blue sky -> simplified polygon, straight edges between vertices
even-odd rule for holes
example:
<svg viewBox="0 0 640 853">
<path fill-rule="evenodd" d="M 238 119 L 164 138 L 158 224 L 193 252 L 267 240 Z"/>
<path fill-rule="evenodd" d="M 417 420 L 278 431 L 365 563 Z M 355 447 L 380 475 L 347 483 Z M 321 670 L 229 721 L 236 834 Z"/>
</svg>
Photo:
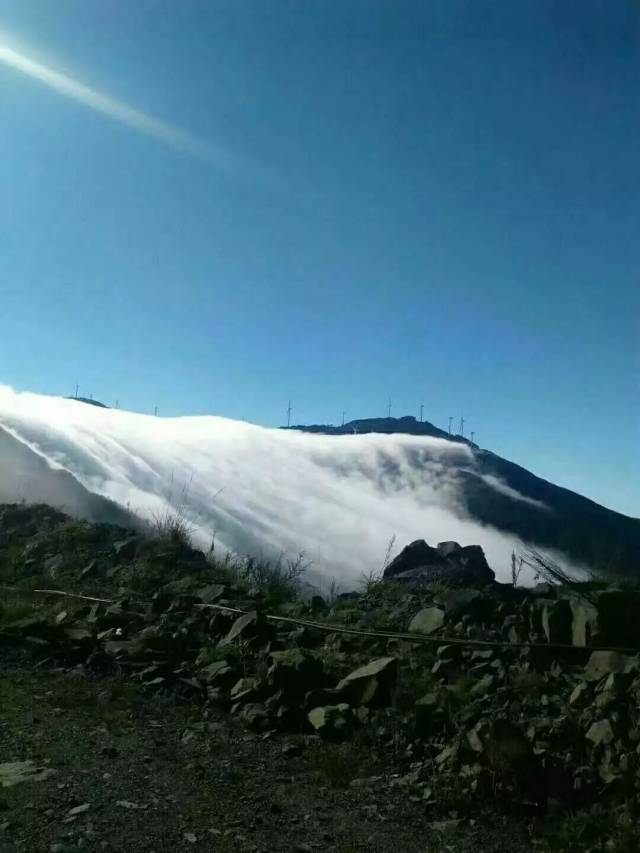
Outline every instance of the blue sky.
<svg viewBox="0 0 640 853">
<path fill-rule="evenodd" d="M 442 0 L 241 0 L 109 0 L 0 0 L 0 215 L 0 382 L 45 393 L 89 392 L 108 403 L 165 414 L 214 413 L 270 425 L 282 424 L 290 397 L 296 422 L 329 422 L 384 414 L 390 396 L 394 414 L 417 414 L 422 401 L 426 418 L 441 426 L 462 413 L 480 444 L 629 515 L 640 515 L 639 401 L 640 249 L 640 17 L 636 3 L 613 0 Z M 165 135 L 116 120 L 15 67 L 18 55 L 170 126 Z"/>
</svg>

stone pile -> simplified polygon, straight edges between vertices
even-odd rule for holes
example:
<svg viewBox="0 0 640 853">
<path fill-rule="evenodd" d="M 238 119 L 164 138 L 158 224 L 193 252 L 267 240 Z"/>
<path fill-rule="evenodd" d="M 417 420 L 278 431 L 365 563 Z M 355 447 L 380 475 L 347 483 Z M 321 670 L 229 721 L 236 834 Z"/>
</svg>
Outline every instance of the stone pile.
<svg viewBox="0 0 640 853">
<path fill-rule="evenodd" d="M 608 798 L 621 801 L 640 795 L 640 656 L 633 651 L 593 650 L 594 645 L 640 648 L 640 590 L 580 584 L 568 589 L 544 584 L 525 590 L 496 583 L 480 548 L 443 543 L 432 549 L 423 542 L 412 543 L 386 570 L 385 579 L 359 594 L 295 601 L 283 606 L 279 615 L 328 624 L 326 629 L 266 618 L 263 592 L 218 576 L 201 554 L 182 548 L 150 552 L 141 536 L 102 531 L 92 552 L 83 536 L 81 558 L 59 548 L 60 538 L 11 539 L 12 555 L 18 540 L 28 577 L 33 570 L 73 579 L 80 590 L 92 578 L 112 589 L 114 603 L 75 603 L 71 598 L 18 619 L 0 622 L 0 645 L 29 650 L 39 659 L 98 673 L 119 673 L 150 693 L 178 693 L 201 706 L 204 717 L 223 710 L 257 732 L 301 731 L 335 742 L 363 736 L 378 749 L 389 749 L 397 765 L 393 785 L 406 787 L 408 796 L 464 804 L 470 797 L 499 796 L 517 808 L 537 812 L 554 803 L 575 806 Z M 158 580 L 158 589 L 147 598 L 135 590 L 142 571 Z M 430 643 L 376 635 L 377 631 L 422 634 Z M 341 632 L 340 628 L 361 629 L 362 635 Z"/>
</svg>

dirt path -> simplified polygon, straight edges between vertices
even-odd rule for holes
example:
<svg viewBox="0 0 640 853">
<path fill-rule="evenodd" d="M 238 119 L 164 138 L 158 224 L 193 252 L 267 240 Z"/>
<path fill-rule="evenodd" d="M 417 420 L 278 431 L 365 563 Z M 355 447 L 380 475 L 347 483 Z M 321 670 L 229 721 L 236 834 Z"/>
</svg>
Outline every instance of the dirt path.
<svg viewBox="0 0 640 853">
<path fill-rule="evenodd" d="M 489 824 L 453 823 L 432 824 L 449 816 L 433 814 L 423 802 L 414 801 L 406 787 L 392 787 L 383 767 L 353 746 L 326 746 L 306 737 L 266 738 L 246 732 L 224 716 L 202 722 L 201 711 L 176 704 L 175 700 L 144 698 L 125 681 L 88 681 L 83 674 L 12 668 L 0 672 L 0 763 L 27 760 L 56 771 L 46 780 L 0 789 L 0 853 L 67 853 L 72 850 L 158 853 L 184 851 L 259 853 L 322 851 L 341 853 L 396 851 L 508 851 L 514 853 L 530 849 L 525 826 L 497 819 Z M 372 779 L 371 783 L 351 784 L 353 779 Z"/>
</svg>

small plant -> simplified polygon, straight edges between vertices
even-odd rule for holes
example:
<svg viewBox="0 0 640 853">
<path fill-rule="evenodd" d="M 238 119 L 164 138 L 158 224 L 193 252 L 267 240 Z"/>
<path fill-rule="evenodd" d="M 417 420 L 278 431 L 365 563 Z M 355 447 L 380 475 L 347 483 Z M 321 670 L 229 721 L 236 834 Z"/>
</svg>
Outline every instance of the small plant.
<svg viewBox="0 0 640 853">
<path fill-rule="evenodd" d="M 266 609 L 276 609 L 289 602 L 295 601 L 299 595 L 300 580 L 310 565 L 302 552 L 294 559 L 286 559 L 282 553 L 275 563 L 262 559 L 250 557 L 240 564 L 237 570 L 239 579 L 262 596 Z"/>
<path fill-rule="evenodd" d="M 515 551 L 512 551 L 511 560 L 511 575 L 512 585 L 515 589 L 517 587 L 519 578 L 522 571 L 523 566 L 524 562 L 524 558 L 520 555 L 516 557 Z"/>
<path fill-rule="evenodd" d="M 534 570 L 536 580 L 542 580 L 548 583 L 562 587 L 566 590 L 570 590 L 581 596 L 587 600 L 593 602 L 593 598 L 578 579 L 572 576 L 560 565 L 549 558 L 532 549 L 528 552 L 527 556 L 523 558 L 523 563 Z M 594 580 L 594 576 L 588 576 L 586 580 Z"/>
<path fill-rule="evenodd" d="M 368 573 L 363 573 L 361 577 L 360 583 L 363 595 L 369 596 L 374 593 L 375 593 L 383 582 L 383 574 L 382 570 L 372 570 Z"/>
<path fill-rule="evenodd" d="M 336 578 L 332 578 L 326 596 L 329 607 L 333 607 L 338 601 L 339 587 L 338 582 Z"/>
<path fill-rule="evenodd" d="M 396 539 L 396 534 L 394 533 L 391 537 L 388 543 L 386 552 L 383 564 L 382 570 L 383 574 L 390 563 L 392 554 L 395 547 Z"/>
<path fill-rule="evenodd" d="M 314 656 L 322 662 L 324 673 L 330 673 L 340 678 L 349 673 L 349 667 L 348 656 L 343 652 L 336 649 L 330 645 L 324 645 L 313 652 Z"/>
<path fill-rule="evenodd" d="M 184 515 L 178 512 L 168 510 L 164 512 L 154 515 L 152 525 L 153 535 L 168 545 L 186 550 L 192 546 L 193 525 L 186 519 Z"/>
</svg>

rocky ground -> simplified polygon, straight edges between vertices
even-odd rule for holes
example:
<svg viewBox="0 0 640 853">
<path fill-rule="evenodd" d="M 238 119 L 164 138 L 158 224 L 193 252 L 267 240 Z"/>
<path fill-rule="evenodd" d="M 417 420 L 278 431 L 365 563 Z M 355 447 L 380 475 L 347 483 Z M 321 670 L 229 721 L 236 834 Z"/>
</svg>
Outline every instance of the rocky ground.
<svg viewBox="0 0 640 853">
<path fill-rule="evenodd" d="M 198 708 L 166 699 L 149 699 L 118 678 L 88 679 L 85 673 L 5 667 L 0 678 L 1 717 L 0 760 L 33 761 L 35 771 L 44 769 L 52 774 L 42 781 L 17 784 L 0 792 L 0 851 L 46 853 L 77 850 L 114 851 L 271 851 L 417 851 L 528 850 L 529 823 L 504 818 L 458 820 L 416 802 L 403 788 L 390 786 L 392 771 L 380 758 L 353 744 L 328 745 L 302 734 L 269 737 L 248 731 L 227 715 L 213 715 L 204 722 Z"/>
<path fill-rule="evenodd" d="M 0 851 L 133 850 L 335 851 L 444 850 L 634 851 L 640 849 L 635 819 L 640 773 L 640 657 L 630 651 L 593 651 L 593 645 L 640 646 L 639 592 L 598 584 L 517 589 L 495 583 L 480 548 L 414 543 L 357 594 L 323 598 L 300 595 L 299 564 L 270 566 L 250 561 L 215 560 L 191 549 L 183 525 L 170 518 L 150 535 L 74 521 L 46 507 L 0 507 L 0 741 Z M 51 587 L 106 600 L 90 601 L 32 592 Z"/>
</svg>

